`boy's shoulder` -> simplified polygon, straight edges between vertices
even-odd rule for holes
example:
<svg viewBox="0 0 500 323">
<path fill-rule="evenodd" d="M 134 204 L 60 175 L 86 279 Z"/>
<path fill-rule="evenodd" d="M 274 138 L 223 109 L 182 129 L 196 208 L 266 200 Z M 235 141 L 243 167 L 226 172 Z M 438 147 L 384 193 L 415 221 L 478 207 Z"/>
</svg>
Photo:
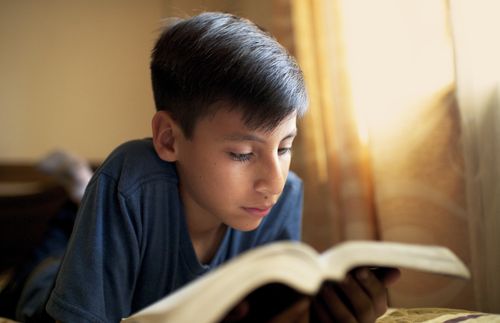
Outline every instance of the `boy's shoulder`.
<svg viewBox="0 0 500 323">
<path fill-rule="evenodd" d="M 177 185 L 178 179 L 175 164 L 161 160 L 155 150 L 151 138 L 146 138 L 126 142 L 117 147 L 106 159 L 98 169 L 94 178 L 95 179 L 103 175 L 108 177 L 116 182 L 120 191 L 125 192 L 142 183 L 159 180 L 170 182 Z"/>
<path fill-rule="evenodd" d="M 289 171 L 286 182 L 286 185 L 288 185 L 293 187 L 297 189 L 301 189 L 303 187 L 303 183 L 301 178 L 294 172 L 293 171 Z"/>
<path fill-rule="evenodd" d="M 289 171 L 282 194 L 281 195 L 280 200 L 286 200 L 285 204 L 288 203 L 292 200 L 298 199 L 302 199 L 303 191 L 303 182 L 301 178 L 297 174 L 292 171 Z"/>
</svg>

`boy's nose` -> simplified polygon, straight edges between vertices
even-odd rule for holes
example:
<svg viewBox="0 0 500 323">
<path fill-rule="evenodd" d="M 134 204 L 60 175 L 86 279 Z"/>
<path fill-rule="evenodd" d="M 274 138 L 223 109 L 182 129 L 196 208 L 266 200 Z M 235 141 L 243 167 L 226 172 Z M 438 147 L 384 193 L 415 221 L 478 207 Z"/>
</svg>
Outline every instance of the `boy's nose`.
<svg viewBox="0 0 500 323">
<path fill-rule="evenodd" d="M 276 157 L 267 162 L 261 167 L 258 175 L 258 179 L 255 184 L 255 189 L 259 192 L 263 194 L 270 195 L 277 195 L 281 193 L 284 185 L 286 173 L 278 157 Z"/>
</svg>

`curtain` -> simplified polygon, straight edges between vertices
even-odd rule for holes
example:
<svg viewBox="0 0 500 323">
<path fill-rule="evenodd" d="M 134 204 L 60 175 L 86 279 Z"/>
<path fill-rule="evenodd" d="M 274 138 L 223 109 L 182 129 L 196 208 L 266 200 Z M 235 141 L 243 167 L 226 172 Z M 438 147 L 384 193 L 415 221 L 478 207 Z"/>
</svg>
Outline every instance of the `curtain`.
<svg viewBox="0 0 500 323">
<path fill-rule="evenodd" d="M 301 122 L 297 148 L 294 152 L 294 167 L 305 180 L 305 207 L 307 215 L 304 220 L 304 239 L 320 250 L 324 249 L 340 241 L 351 239 L 377 239 L 378 232 L 373 203 L 370 156 L 364 145 L 355 118 L 350 87 L 345 63 L 346 59 L 343 44 L 338 4 L 332 1 L 294 1 L 292 7 L 293 29 L 295 36 L 294 51 L 305 73 L 310 99 L 310 109 Z M 325 12 L 331 13 L 330 19 L 326 19 Z"/>
<path fill-rule="evenodd" d="M 474 288 L 476 304 L 481 310 L 492 312 L 500 312 L 500 198 L 500 134 L 498 130 L 500 125 L 500 101 L 499 97 L 500 83 L 500 45 L 495 40 L 500 29 L 500 21 L 497 16 L 500 11 L 499 1 L 481 0 L 472 2 L 463 0 L 452 0 L 450 5 L 455 48 L 457 87 L 457 96 L 462 117 L 465 164 L 466 194 L 468 209 L 469 230 L 471 238 L 472 271 L 475 278 Z"/>
<path fill-rule="evenodd" d="M 452 1 L 420 0 L 383 0 L 373 1 L 351 0 L 292 0 L 290 17 L 294 38 L 291 47 L 304 72 L 310 96 L 310 111 L 300 122 L 292 167 L 305 181 L 304 240 L 321 250 L 340 241 L 352 239 L 373 239 L 443 245 L 453 250 L 472 269 L 473 279 L 466 281 L 404 270 L 402 279 L 390 290 L 391 306 L 417 307 L 422 306 L 463 308 L 494 312 L 500 311 L 499 258 L 495 233 L 500 228 L 498 217 L 500 202 L 495 201 L 500 171 L 495 164 L 500 147 L 490 140 L 481 148 L 485 136 L 499 135 L 495 130 L 500 114 L 496 112 L 498 81 L 488 97 L 482 118 L 478 119 L 474 110 L 478 93 L 467 92 L 469 76 L 478 70 L 459 67 L 471 56 L 465 50 L 480 34 L 458 37 L 464 33 L 459 18 L 470 13 Z M 495 42 L 492 35 L 485 44 Z"/>
</svg>

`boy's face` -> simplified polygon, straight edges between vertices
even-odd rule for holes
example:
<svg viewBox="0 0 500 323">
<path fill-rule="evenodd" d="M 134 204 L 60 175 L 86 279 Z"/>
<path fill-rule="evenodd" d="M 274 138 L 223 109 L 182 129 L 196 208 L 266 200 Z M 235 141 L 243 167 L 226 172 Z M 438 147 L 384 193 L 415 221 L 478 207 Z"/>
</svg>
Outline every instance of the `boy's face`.
<svg viewBox="0 0 500 323">
<path fill-rule="evenodd" d="M 296 115 L 291 115 L 272 131 L 249 130 L 242 121 L 240 112 L 221 109 L 212 117 L 206 117 L 197 122 L 192 138 L 188 141 L 182 134 L 176 142 L 176 164 L 180 179 L 180 192 L 185 208 L 190 230 L 202 230 L 217 226 L 223 223 L 236 229 L 246 231 L 255 229 L 277 201 L 282 191 L 288 174 L 291 158 L 291 146 L 296 133 Z"/>
</svg>

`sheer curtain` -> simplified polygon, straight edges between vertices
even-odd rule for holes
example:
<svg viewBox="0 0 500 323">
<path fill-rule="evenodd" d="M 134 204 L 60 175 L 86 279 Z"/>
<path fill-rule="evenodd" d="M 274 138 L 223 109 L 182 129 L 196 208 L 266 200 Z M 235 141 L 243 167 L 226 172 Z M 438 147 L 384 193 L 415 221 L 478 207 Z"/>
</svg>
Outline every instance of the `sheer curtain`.
<svg viewBox="0 0 500 323">
<path fill-rule="evenodd" d="M 472 268 L 475 279 L 474 289 L 477 306 L 485 311 L 500 312 L 500 176 L 500 101 L 499 97 L 500 83 L 500 44 L 495 40 L 500 29 L 500 21 L 497 16 L 500 11 L 500 3 L 496 1 L 481 0 L 472 2 L 463 0 L 451 0 L 450 5 L 455 48 L 457 84 L 457 94 L 462 118 L 465 165 L 469 227 L 470 235 L 472 239 L 471 250 L 473 264 Z"/>
<path fill-rule="evenodd" d="M 348 239 L 377 239 L 378 235 L 372 189 L 370 157 L 361 137 L 355 118 L 344 47 L 341 20 L 339 14 L 338 3 L 329 1 L 294 1 L 292 7 L 292 18 L 294 23 L 295 45 L 295 53 L 305 73 L 307 86 L 310 94 L 310 108 L 308 113 L 301 121 L 297 149 L 294 154 L 294 167 L 305 180 L 305 205 L 306 213 L 303 238 L 321 250 L 335 243 Z"/>
<path fill-rule="evenodd" d="M 493 70 L 487 93 L 476 88 L 483 72 L 473 63 L 499 57 L 500 53 L 484 47 L 495 43 L 493 35 L 479 45 L 477 41 L 486 30 L 500 30 L 496 18 L 481 20 L 484 29 L 470 35 L 472 21 L 467 20 L 473 11 L 465 5 L 468 1 L 400 0 L 291 0 L 291 16 L 294 36 L 293 49 L 304 71 L 311 98 L 310 112 L 301 122 L 293 168 L 304 178 L 306 189 L 304 231 L 304 239 L 320 250 L 340 241 L 350 239 L 375 239 L 445 245 L 455 251 L 472 269 L 474 279 L 466 281 L 407 271 L 401 280 L 391 291 L 391 306 L 428 306 L 461 308 L 500 312 L 500 253 L 496 251 L 498 240 L 500 202 L 496 198 L 500 173 L 497 161 L 500 150 L 493 140 L 500 118 L 497 111 L 498 69 Z M 473 7 L 491 6 L 486 11 L 494 14 L 493 1 L 474 1 Z M 483 67 L 491 72 L 492 64 Z M 471 45 L 476 55 L 471 55 Z M 492 54 L 483 58 L 485 52 Z"/>
</svg>

